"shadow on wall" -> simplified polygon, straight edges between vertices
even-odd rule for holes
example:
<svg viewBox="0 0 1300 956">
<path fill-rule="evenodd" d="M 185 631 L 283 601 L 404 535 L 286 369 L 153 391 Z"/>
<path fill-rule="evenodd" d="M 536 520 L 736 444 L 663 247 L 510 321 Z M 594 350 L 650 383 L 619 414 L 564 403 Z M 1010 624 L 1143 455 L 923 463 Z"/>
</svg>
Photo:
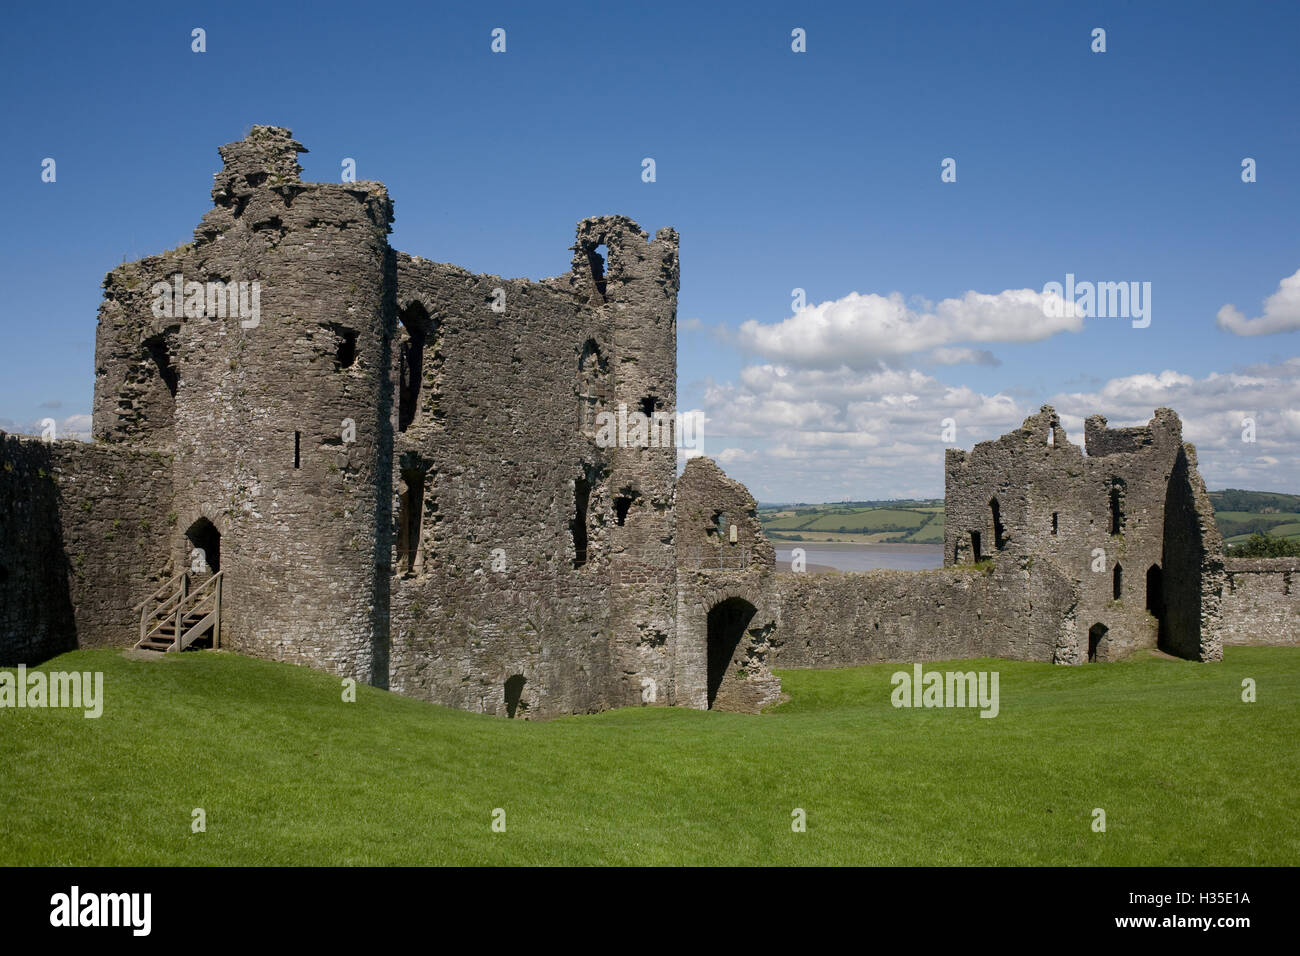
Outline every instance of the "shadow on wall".
<svg viewBox="0 0 1300 956">
<path fill-rule="evenodd" d="M 55 479 L 56 457 L 52 446 L 41 441 L 0 434 L 0 666 L 35 665 L 79 646 L 70 585 L 82 578 L 87 557 L 79 550 L 80 565 L 69 563 L 62 522 L 66 521 L 88 534 L 106 519 L 68 503 Z"/>
</svg>

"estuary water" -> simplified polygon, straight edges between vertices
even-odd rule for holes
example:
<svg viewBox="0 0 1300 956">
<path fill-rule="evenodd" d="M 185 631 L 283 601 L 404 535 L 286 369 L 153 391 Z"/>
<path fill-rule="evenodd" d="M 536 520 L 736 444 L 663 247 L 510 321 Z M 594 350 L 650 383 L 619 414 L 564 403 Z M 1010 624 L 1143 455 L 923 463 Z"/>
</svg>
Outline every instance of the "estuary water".
<svg viewBox="0 0 1300 956">
<path fill-rule="evenodd" d="M 810 573 L 830 570 L 847 571 L 862 571 L 878 569 L 916 570 L 942 567 L 942 548 L 937 545 L 885 544 L 879 545 L 863 544 L 773 541 L 776 552 L 776 570 L 790 572 L 792 549 L 799 546 L 805 550 L 806 570 Z"/>
</svg>

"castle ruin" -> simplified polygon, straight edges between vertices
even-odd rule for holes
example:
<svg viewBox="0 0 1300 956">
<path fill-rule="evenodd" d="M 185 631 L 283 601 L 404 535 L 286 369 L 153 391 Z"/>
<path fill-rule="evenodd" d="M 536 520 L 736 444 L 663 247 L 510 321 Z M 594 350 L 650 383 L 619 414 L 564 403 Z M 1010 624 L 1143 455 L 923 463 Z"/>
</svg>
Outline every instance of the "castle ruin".
<svg viewBox="0 0 1300 956">
<path fill-rule="evenodd" d="M 1120 659 L 1146 647 L 1205 662 L 1221 659 L 1223 643 L 1254 641 L 1244 619 L 1268 608 L 1262 642 L 1296 643 L 1289 560 L 1243 568 L 1225 559 L 1207 496 L 1176 414 L 1164 408 L 1143 428 L 1107 429 L 1104 418 L 1088 419 L 1085 450 L 1070 443 L 1050 407 L 999 440 L 947 453 L 945 567 L 933 571 L 816 575 L 779 573 L 749 493 L 706 458 L 691 458 L 679 479 L 673 441 L 602 441 L 601 417 L 631 411 L 654 423 L 675 417 L 678 234 L 663 228 L 652 238 L 623 216 L 580 221 L 569 273 L 539 282 L 477 274 L 396 251 L 387 243 L 394 208 L 382 183 L 304 183 L 290 131 L 260 125 L 222 149 L 212 205 L 186 246 L 116 268 L 106 276 L 97 332 L 92 443 L 0 437 L 0 665 L 38 662 L 75 647 L 140 646 L 166 652 L 194 642 L 307 666 L 448 706 L 515 717 L 545 717 L 647 703 L 757 711 L 781 694 L 773 669 L 987 656 L 1076 664 Z"/>
</svg>

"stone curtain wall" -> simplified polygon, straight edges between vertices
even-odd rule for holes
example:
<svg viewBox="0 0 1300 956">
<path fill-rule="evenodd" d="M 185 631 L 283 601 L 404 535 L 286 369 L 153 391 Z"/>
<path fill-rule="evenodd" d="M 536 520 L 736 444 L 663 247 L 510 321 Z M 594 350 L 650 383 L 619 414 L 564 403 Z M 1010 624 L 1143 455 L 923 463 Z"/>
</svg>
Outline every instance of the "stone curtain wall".
<svg viewBox="0 0 1300 956">
<path fill-rule="evenodd" d="M 59 442 L 54 446 L 62 542 L 69 568 L 68 589 L 75 609 L 78 647 L 130 647 L 138 640 L 139 616 L 133 607 L 173 575 L 174 569 L 168 558 L 167 541 L 175 533 L 171 457 L 163 453 L 139 451 L 98 444 Z"/>
<path fill-rule="evenodd" d="M 171 459 L 166 455 L 70 441 L 50 443 L 4 435 L 0 455 L 0 664 L 35 663 L 76 647 L 132 646 L 138 638 L 138 616 L 133 607 L 172 573 L 166 562 L 169 523 Z"/>
<path fill-rule="evenodd" d="M 1300 641 L 1300 559 L 1294 558 L 1248 559 L 1230 558 L 1225 561 L 1225 579 L 1220 608 L 1220 624 L 1223 644 L 1297 646 Z"/>
<path fill-rule="evenodd" d="M 391 536 L 393 689 L 472 711 L 541 718 L 635 703 L 672 703 L 676 597 L 672 510 L 676 455 L 670 431 L 658 447 L 603 447 L 597 440 L 597 414 L 642 411 L 644 399 L 669 418 L 674 414 L 677 235 L 665 229 L 652 241 L 631 220 L 615 217 L 579 222 L 571 273 L 538 282 L 483 275 L 405 255 L 397 256 L 399 322 L 393 377 L 398 391 Z"/>
<path fill-rule="evenodd" d="M 882 570 L 840 574 L 785 574 L 774 577 L 770 601 L 775 611 L 775 635 L 772 641 L 771 662 L 772 667 L 847 667 L 887 661 L 907 662 L 986 657 L 1051 662 L 1075 594 L 1066 576 L 1042 563 L 1025 572 L 1004 559 L 993 572 L 952 569 L 917 571 Z"/>
<path fill-rule="evenodd" d="M 478 712 L 527 717 L 600 710 L 607 705 L 611 674 L 608 637 L 610 544 L 615 527 L 607 453 L 595 446 L 579 429 L 578 369 L 583 344 L 594 339 L 606 357 L 613 353 L 610 331 L 568 291 L 550 284 L 475 275 L 455 266 L 398 256 L 399 329 L 395 376 L 400 377 L 403 358 L 415 365 L 407 375 L 407 410 L 397 425 L 391 556 L 392 631 L 391 690 Z M 575 568 L 576 482 L 587 481 L 585 563 Z M 516 701 L 507 700 L 507 681 L 523 677 Z M 497 288 L 504 290 L 504 312 L 492 310 Z M 423 347 L 412 349 L 424 326 Z"/>
<path fill-rule="evenodd" d="M 700 455 L 689 459 L 677 484 L 675 515 L 678 558 L 677 648 L 675 666 L 676 701 L 684 706 L 755 712 L 780 698 L 780 681 L 770 673 L 776 609 L 771 603 L 775 553 L 762 530 L 755 501 L 742 483 L 729 478 L 712 459 Z M 729 527 L 737 529 L 737 542 L 731 543 Z M 714 617 L 711 648 L 710 615 Z"/>
<path fill-rule="evenodd" d="M 59 514 L 59 497 L 52 446 L 33 439 L 0 433 L 0 666 L 34 664 L 76 647 L 75 621 L 68 586 L 69 569 L 63 546 Z"/>
<path fill-rule="evenodd" d="M 1194 660 L 1215 661 L 1222 659 L 1221 603 L 1224 586 L 1224 557 L 1222 539 L 1214 519 L 1213 508 L 1197 468 L 1194 446 L 1187 444 L 1179 449 L 1167 488 L 1163 544 L 1166 615 L 1160 641 L 1161 648 L 1179 656 Z"/>
</svg>

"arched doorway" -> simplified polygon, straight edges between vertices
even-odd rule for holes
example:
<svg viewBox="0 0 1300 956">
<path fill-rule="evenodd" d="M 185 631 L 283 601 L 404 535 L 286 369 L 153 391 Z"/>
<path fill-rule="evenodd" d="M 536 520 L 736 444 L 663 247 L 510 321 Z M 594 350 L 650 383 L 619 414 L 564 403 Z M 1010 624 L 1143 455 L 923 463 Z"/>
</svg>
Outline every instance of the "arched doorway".
<svg viewBox="0 0 1300 956">
<path fill-rule="evenodd" d="M 1105 639 L 1109 628 L 1099 622 L 1090 627 L 1089 634 L 1088 662 L 1097 662 L 1099 659 L 1099 654 L 1101 650 L 1101 646 Z"/>
<path fill-rule="evenodd" d="M 220 543 L 221 535 L 217 528 L 205 517 L 200 517 L 186 530 L 186 537 L 189 547 L 189 552 L 186 557 L 186 569 L 192 572 L 201 573 L 211 572 L 215 574 L 221 569 Z M 196 550 L 202 554 L 195 554 Z"/>
<path fill-rule="evenodd" d="M 526 680 L 522 674 L 516 674 L 507 679 L 504 686 L 505 701 L 507 710 L 507 717 L 513 719 L 521 706 L 521 701 Z M 524 704 L 522 708 L 526 709 L 528 705 Z"/>
<path fill-rule="evenodd" d="M 1163 577 L 1161 568 L 1159 564 L 1152 564 L 1148 569 L 1146 575 L 1146 610 L 1156 619 L 1158 626 L 1158 640 L 1164 638 L 1164 612 Z"/>
<path fill-rule="evenodd" d="M 712 709 L 720 687 L 747 627 L 756 613 L 756 607 L 742 598 L 734 597 L 720 602 L 709 610 L 707 624 L 707 707 Z"/>
</svg>

